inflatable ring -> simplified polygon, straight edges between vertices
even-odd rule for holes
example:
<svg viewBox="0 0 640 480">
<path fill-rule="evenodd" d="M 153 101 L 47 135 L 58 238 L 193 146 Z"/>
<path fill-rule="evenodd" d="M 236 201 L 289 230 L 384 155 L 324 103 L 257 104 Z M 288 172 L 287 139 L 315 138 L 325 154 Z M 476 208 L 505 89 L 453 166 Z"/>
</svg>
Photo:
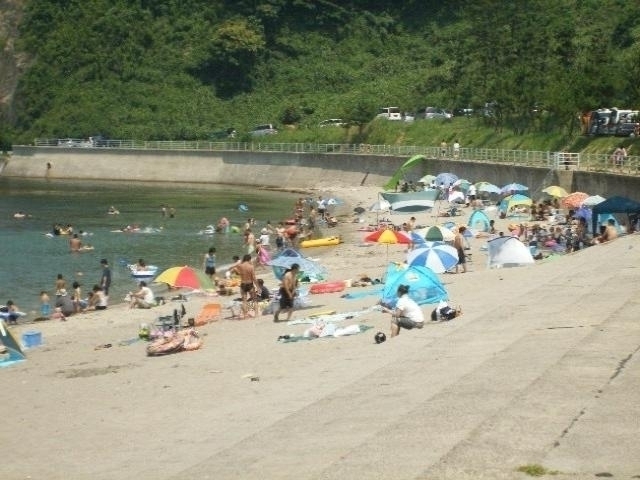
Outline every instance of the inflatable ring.
<svg viewBox="0 0 640 480">
<path fill-rule="evenodd" d="M 313 284 L 310 288 L 309 292 L 313 294 L 330 293 L 340 292 L 345 289 L 345 285 L 344 281 L 335 281 L 333 282 L 326 282 Z"/>
</svg>

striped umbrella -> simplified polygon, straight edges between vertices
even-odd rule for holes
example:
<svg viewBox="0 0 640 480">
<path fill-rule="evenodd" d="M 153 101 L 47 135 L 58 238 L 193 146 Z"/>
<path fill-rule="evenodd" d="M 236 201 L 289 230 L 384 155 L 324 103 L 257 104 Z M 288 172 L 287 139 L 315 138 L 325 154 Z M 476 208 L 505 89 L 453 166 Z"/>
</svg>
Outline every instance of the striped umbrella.
<svg viewBox="0 0 640 480">
<path fill-rule="evenodd" d="M 455 248 L 442 242 L 427 242 L 424 246 L 411 251 L 407 255 L 406 260 L 409 265 L 413 265 L 426 266 L 436 273 L 443 273 L 455 266 L 458 262 L 458 254 Z"/>
</svg>

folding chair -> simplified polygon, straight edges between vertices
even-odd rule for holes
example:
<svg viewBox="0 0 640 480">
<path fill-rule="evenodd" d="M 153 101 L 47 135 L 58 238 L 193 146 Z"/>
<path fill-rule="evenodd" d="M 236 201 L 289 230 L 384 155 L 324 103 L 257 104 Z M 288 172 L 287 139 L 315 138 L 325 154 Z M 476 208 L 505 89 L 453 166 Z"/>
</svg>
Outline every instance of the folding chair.
<svg viewBox="0 0 640 480">
<path fill-rule="evenodd" d="M 194 323 L 195 326 L 201 326 L 218 320 L 222 318 L 222 308 L 221 304 L 214 303 L 204 304 L 201 310 L 195 318 Z"/>
</svg>

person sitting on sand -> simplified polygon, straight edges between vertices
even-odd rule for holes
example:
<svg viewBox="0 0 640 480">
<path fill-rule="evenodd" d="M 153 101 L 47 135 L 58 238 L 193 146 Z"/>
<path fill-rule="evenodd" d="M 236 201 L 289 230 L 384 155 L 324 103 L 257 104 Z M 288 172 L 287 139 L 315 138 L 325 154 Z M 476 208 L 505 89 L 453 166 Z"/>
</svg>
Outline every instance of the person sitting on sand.
<svg viewBox="0 0 640 480">
<path fill-rule="evenodd" d="M 107 309 L 107 297 L 104 292 L 102 288 L 98 285 L 94 285 L 92 292 L 90 297 L 88 306 L 86 310 L 103 310 Z"/>
<path fill-rule="evenodd" d="M 398 299 L 393 310 L 382 304 L 382 310 L 392 314 L 391 325 L 391 338 L 399 335 L 401 327 L 410 330 L 414 328 L 422 329 L 424 325 L 424 315 L 419 305 L 412 299 L 408 295 L 409 289 L 409 285 L 400 285 L 397 290 Z"/>
<path fill-rule="evenodd" d="M 155 296 L 153 292 L 147 285 L 145 281 L 141 281 L 139 284 L 139 290 L 136 292 L 128 292 L 131 299 L 129 307 L 132 308 L 136 307 L 141 308 L 147 309 L 152 307 L 155 303 Z"/>
<path fill-rule="evenodd" d="M 18 307 L 12 300 L 8 300 L 5 306 L 0 307 L 0 311 L 3 315 L 1 317 L 6 319 L 9 325 L 16 325 L 18 318 L 22 315 L 19 311 Z"/>
<path fill-rule="evenodd" d="M 599 244 L 608 242 L 617 238 L 618 237 L 618 233 L 615 227 L 615 219 L 608 219 L 607 224 L 602 234 L 594 238 L 593 244 Z"/>
</svg>

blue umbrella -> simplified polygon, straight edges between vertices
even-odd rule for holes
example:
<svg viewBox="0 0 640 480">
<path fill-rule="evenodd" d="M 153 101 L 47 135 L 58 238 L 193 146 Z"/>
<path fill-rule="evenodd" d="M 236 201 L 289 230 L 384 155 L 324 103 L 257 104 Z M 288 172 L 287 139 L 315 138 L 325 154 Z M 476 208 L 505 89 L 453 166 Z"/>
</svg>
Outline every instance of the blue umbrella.
<svg viewBox="0 0 640 480">
<path fill-rule="evenodd" d="M 413 231 L 409 232 L 409 234 L 412 243 L 416 245 L 422 245 L 426 243 L 426 241 L 424 237 L 417 233 Z"/>
<path fill-rule="evenodd" d="M 425 246 L 411 251 L 407 254 L 406 261 L 410 265 L 426 266 L 436 273 L 443 273 L 455 266 L 458 262 L 458 254 L 455 248 L 441 242 L 427 242 Z"/>
<path fill-rule="evenodd" d="M 516 183 L 511 183 L 502 187 L 501 192 L 501 193 L 520 192 L 527 191 L 528 187 L 524 185 Z"/>
<path fill-rule="evenodd" d="M 298 278 L 305 277 L 320 279 L 326 278 L 327 272 L 323 266 L 306 258 L 286 255 L 279 255 L 267 263 L 268 265 L 272 266 L 275 275 L 277 279 L 281 280 L 286 270 L 290 268 L 292 264 L 297 263 L 300 268 Z"/>
<path fill-rule="evenodd" d="M 575 212 L 573 216 L 576 218 L 584 218 L 588 223 L 591 219 L 592 217 L 592 211 L 590 208 L 582 207 Z"/>
<path fill-rule="evenodd" d="M 442 184 L 443 184 L 448 187 L 451 184 L 455 183 L 459 178 L 458 176 L 452 173 L 441 173 L 436 176 L 435 181 L 438 186 Z"/>
</svg>

